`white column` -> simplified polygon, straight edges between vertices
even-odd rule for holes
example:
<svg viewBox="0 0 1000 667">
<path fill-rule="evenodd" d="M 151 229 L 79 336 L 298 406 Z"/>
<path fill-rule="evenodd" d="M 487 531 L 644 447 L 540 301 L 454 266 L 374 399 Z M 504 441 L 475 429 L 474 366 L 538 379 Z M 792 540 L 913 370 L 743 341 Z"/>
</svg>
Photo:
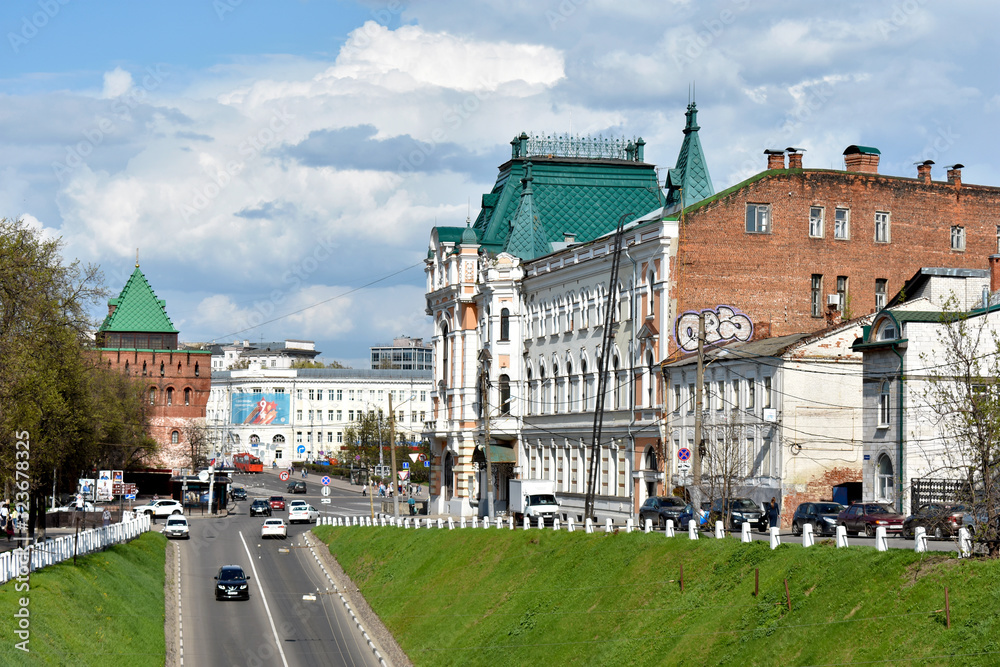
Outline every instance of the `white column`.
<svg viewBox="0 0 1000 667">
<path fill-rule="evenodd" d="M 770 534 L 770 546 L 772 550 L 777 548 L 781 544 L 780 535 L 780 528 L 777 526 L 772 526 L 769 528 Z"/>
<path fill-rule="evenodd" d="M 715 526 L 715 539 L 721 539 L 724 537 L 725 533 L 723 521 L 717 519 Z"/>
<path fill-rule="evenodd" d="M 666 524 L 665 537 L 674 537 L 675 535 L 674 527 L 674 523 L 672 519 L 667 519 Z"/>
<path fill-rule="evenodd" d="M 644 532 L 646 533 L 650 533 L 652 529 L 652 520 L 647 518 L 644 523 Z"/>
<path fill-rule="evenodd" d="M 696 521 L 693 519 L 688 520 L 688 529 L 689 539 L 694 540 L 699 539 L 698 534 Z"/>
<path fill-rule="evenodd" d="M 845 548 L 849 546 L 847 537 L 846 528 L 845 526 L 836 526 L 836 544 L 837 548 Z"/>
<path fill-rule="evenodd" d="M 802 528 L 802 538 L 804 547 L 810 547 L 814 545 L 813 525 L 810 523 L 805 523 Z"/>
<path fill-rule="evenodd" d="M 885 526 L 878 526 L 876 529 L 876 545 L 877 551 L 887 551 L 888 549 L 887 541 L 886 536 L 886 530 Z"/>
</svg>

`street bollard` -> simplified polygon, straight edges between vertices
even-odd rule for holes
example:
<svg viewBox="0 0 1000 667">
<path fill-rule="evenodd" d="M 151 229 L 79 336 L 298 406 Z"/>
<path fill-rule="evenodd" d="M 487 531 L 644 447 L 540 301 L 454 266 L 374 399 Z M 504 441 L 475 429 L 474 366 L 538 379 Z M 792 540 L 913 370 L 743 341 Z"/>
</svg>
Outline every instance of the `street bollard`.
<svg viewBox="0 0 1000 667">
<path fill-rule="evenodd" d="M 876 539 L 875 537 L 877 551 L 883 552 L 888 550 L 887 538 L 886 533 L 886 529 L 883 525 L 876 528 Z"/>
<path fill-rule="evenodd" d="M 633 529 L 633 521 L 631 517 L 630 517 L 626 519 L 625 532 L 627 533 L 631 533 Z"/>
<path fill-rule="evenodd" d="M 961 557 L 968 557 L 972 555 L 972 544 L 971 537 L 968 530 L 964 527 L 959 529 L 959 551 Z"/>
<path fill-rule="evenodd" d="M 460 528 L 463 529 L 467 528 L 467 524 L 466 519 L 463 515 L 463 517 L 460 517 Z"/>
<path fill-rule="evenodd" d="M 513 516 L 509 516 L 508 519 L 508 527 L 510 530 L 514 530 L 514 521 Z"/>
<path fill-rule="evenodd" d="M 530 529 L 530 520 L 527 516 L 523 518 L 522 526 L 524 530 L 526 530 Z"/>
<path fill-rule="evenodd" d="M 479 528 L 478 527 L 478 517 L 473 515 L 472 519 L 472 523 L 471 525 L 473 529 Z"/>
<path fill-rule="evenodd" d="M 672 519 L 667 519 L 666 523 L 665 536 L 668 537 L 674 537 L 675 535 L 674 527 L 674 523 Z"/>
<path fill-rule="evenodd" d="M 926 529 L 923 527 L 916 527 L 914 530 L 914 551 L 918 553 L 923 553 L 927 551 L 927 540 Z"/>
<path fill-rule="evenodd" d="M 500 517 L 496 517 L 496 529 L 500 530 L 503 526 L 502 525 L 502 520 Z"/>
<path fill-rule="evenodd" d="M 781 544 L 780 535 L 780 528 L 777 526 L 771 526 L 769 530 L 770 532 L 770 547 L 772 550 L 777 548 Z"/>
<path fill-rule="evenodd" d="M 560 521 L 558 517 L 557 517 L 553 519 L 553 530 L 555 531 L 559 531 L 560 529 Z"/>
<path fill-rule="evenodd" d="M 607 533 L 611 533 L 613 529 L 613 523 L 611 518 L 606 518 L 605 523 L 605 532 Z"/>
<path fill-rule="evenodd" d="M 567 520 L 567 526 L 568 532 L 574 532 L 574 521 L 572 517 L 570 516 Z"/>
<path fill-rule="evenodd" d="M 594 528 L 592 519 L 588 517 L 585 521 L 585 533 L 594 533 Z"/>
<path fill-rule="evenodd" d="M 751 527 L 748 522 L 743 522 L 741 526 L 741 543 L 750 543 L 752 540 Z"/>
<path fill-rule="evenodd" d="M 715 539 L 722 539 L 725 533 L 724 528 L 723 521 L 717 520 L 715 524 Z"/>
<path fill-rule="evenodd" d="M 651 519 L 646 519 L 644 523 L 644 532 L 649 534 L 652 530 L 652 523 Z"/>
<path fill-rule="evenodd" d="M 695 519 L 690 519 L 688 523 L 688 527 L 689 539 L 694 540 L 699 539 L 697 527 Z"/>
<path fill-rule="evenodd" d="M 802 533 L 803 547 L 810 547 L 814 545 L 814 541 L 813 526 L 811 523 L 805 523 L 802 528 Z"/>
<path fill-rule="evenodd" d="M 845 548 L 849 546 L 847 537 L 846 527 L 841 525 L 836 527 L 836 544 L 837 548 Z"/>
<path fill-rule="evenodd" d="M 484 529 L 488 529 L 490 526 L 490 521 L 489 517 L 483 517 L 482 526 Z"/>
<path fill-rule="evenodd" d="M 544 529 L 544 519 L 542 516 L 538 516 L 536 520 L 536 525 L 537 529 Z"/>
</svg>

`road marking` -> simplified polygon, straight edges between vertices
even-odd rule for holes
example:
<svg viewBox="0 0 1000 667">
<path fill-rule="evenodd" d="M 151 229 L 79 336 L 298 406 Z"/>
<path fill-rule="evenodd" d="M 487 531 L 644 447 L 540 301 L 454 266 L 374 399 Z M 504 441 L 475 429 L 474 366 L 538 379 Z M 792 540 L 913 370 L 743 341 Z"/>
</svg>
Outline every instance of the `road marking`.
<svg viewBox="0 0 1000 667">
<path fill-rule="evenodd" d="M 248 557 L 248 560 L 253 571 L 259 590 L 272 630 L 276 645 L 284 667 L 288 667 L 288 663 L 283 651 L 282 646 L 277 634 L 275 624 L 265 597 L 261 580 L 255 567 L 253 557 L 243 536 L 242 531 L 238 531 Z"/>
</svg>

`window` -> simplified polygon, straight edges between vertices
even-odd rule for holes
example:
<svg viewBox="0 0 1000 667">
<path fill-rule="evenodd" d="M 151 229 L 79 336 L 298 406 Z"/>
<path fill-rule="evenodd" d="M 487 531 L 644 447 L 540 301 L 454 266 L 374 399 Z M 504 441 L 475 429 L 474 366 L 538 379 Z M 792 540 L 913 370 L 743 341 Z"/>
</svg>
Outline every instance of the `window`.
<svg viewBox="0 0 1000 667">
<path fill-rule="evenodd" d="M 155 404 L 156 399 L 157 391 L 155 387 L 149 389 L 149 402 L 151 405 Z"/>
<path fill-rule="evenodd" d="M 191 389 L 189 388 L 185 388 L 184 393 L 184 402 L 185 406 L 190 405 L 191 397 Z"/>
<path fill-rule="evenodd" d="M 837 276 L 837 292 L 839 299 L 839 303 L 836 309 L 844 313 L 848 294 L 848 280 L 846 276 Z"/>
<path fill-rule="evenodd" d="M 885 380 L 880 385 L 878 418 L 878 426 L 881 428 L 888 427 L 890 423 L 890 385 L 889 381 Z"/>
<path fill-rule="evenodd" d="M 302 435 L 303 435 L 301 431 L 297 432 L 296 433 L 296 442 L 297 442 L 301 443 L 303 440 Z"/>
<path fill-rule="evenodd" d="M 696 389 L 694 384 L 688 384 L 688 400 L 687 411 L 689 414 L 694 412 L 695 407 Z"/>
<path fill-rule="evenodd" d="M 846 240 L 850 238 L 849 219 L 849 209 L 837 208 L 835 211 L 835 224 L 834 237 L 835 239 Z"/>
<path fill-rule="evenodd" d="M 893 502 L 893 468 L 892 463 L 887 455 L 883 454 L 879 457 L 878 468 L 878 478 L 877 491 L 879 501 Z"/>
<path fill-rule="evenodd" d="M 194 374 L 195 378 L 200 376 L 199 364 L 196 362 L 194 370 Z"/>
<path fill-rule="evenodd" d="M 160 368 L 160 376 L 163 377 L 165 376 L 165 367 L 164 362 L 161 361 Z"/>
<path fill-rule="evenodd" d="M 753 411 L 755 407 L 755 383 L 753 379 L 748 379 L 746 382 L 746 409 L 749 411 Z"/>
<path fill-rule="evenodd" d="M 509 376 L 506 374 L 501 374 L 499 378 L 500 406 L 500 413 L 505 415 L 510 413 L 510 387 Z"/>
<path fill-rule="evenodd" d="M 420 417 L 419 418 L 421 422 L 425 421 L 425 411 L 422 411 L 418 414 L 420 414 Z"/>
<path fill-rule="evenodd" d="M 328 410 L 328 421 L 332 421 L 336 418 L 336 421 L 342 421 L 342 410 L 336 410 L 336 417 L 335 416 L 335 410 Z"/>
<path fill-rule="evenodd" d="M 890 230 L 889 213 L 885 212 L 875 212 L 875 243 L 890 243 Z"/>
<path fill-rule="evenodd" d="M 354 390 L 348 390 L 348 399 L 349 401 L 353 401 L 355 400 L 354 395 L 355 394 Z"/>
<path fill-rule="evenodd" d="M 315 398 L 315 392 L 313 389 L 309 389 L 308 392 L 308 399 L 310 400 L 314 400 Z"/>
<path fill-rule="evenodd" d="M 681 405 L 681 389 L 680 385 L 674 385 L 674 402 L 673 411 L 675 414 L 679 413 Z"/>
<path fill-rule="evenodd" d="M 171 432 L 171 443 L 174 444 L 178 444 L 179 442 L 179 432 L 175 430 Z"/>
<path fill-rule="evenodd" d="M 725 383 L 722 381 L 718 381 L 716 384 L 716 390 L 715 394 L 717 403 L 715 408 L 719 411 L 724 410 L 725 402 Z"/>
<path fill-rule="evenodd" d="M 824 208 L 816 206 L 814 207 L 810 207 L 809 220 L 809 237 L 823 238 L 824 234 Z"/>
<path fill-rule="evenodd" d="M 354 410 L 349 410 L 348 413 L 348 420 L 350 421 L 354 421 Z"/>
<path fill-rule="evenodd" d="M 302 420 L 303 411 L 301 410 L 297 410 L 296 413 L 296 418 L 297 422 Z"/>
<path fill-rule="evenodd" d="M 747 204 L 746 213 L 746 231 L 749 233 L 770 233 L 770 206 L 766 204 Z"/>
<path fill-rule="evenodd" d="M 509 309 L 503 308 L 500 315 L 500 341 L 509 341 Z"/>
<path fill-rule="evenodd" d="M 737 411 L 739 409 L 740 401 L 740 384 L 739 380 L 731 380 L 732 394 L 732 401 L 731 405 L 733 411 Z"/>
<path fill-rule="evenodd" d="M 173 388 L 168 388 L 166 391 L 166 403 L 169 407 L 170 406 L 172 405 L 173 397 Z"/>
<path fill-rule="evenodd" d="M 998 225 L 996 229 L 997 229 L 997 253 L 1000 254 L 1000 225 Z"/>
<path fill-rule="evenodd" d="M 343 433 L 338 431 L 336 435 L 337 435 L 336 443 L 342 443 L 343 441 Z"/>
<path fill-rule="evenodd" d="M 286 392 L 285 391 L 284 387 L 275 387 L 274 389 L 274 393 L 280 394 L 284 394 Z"/>
<path fill-rule="evenodd" d="M 314 412 L 313 410 L 309 410 L 308 413 L 308 419 L 309 421 L 313 421 L 314 417 Z"/>
<path fill-rule="evenodd" d="M 296 393 L 296 399 L 298 400 L 302 400 L 303 396 L 303 390 L 297 388 Z"/>
<path fill-rule="evenodd" d="M 875 295 L 876 311 L 884 309 L 887 302 L 887 279 L 875 279 Z"/>
<path fill-rule="evenodd" d="M 343 391 L 342 389 L 338 389 L 337 391 L 336 389 L 336 400 L 338 401 L 342 401 L 343 399 Z"/>
<path fill-rule="evenodd" d="M 763 382 L 762 408 L 772 408 L 772 378 L 769 376 L 764 376 Z"/>
<path fill-rule="evenodd" d="M 951 226 L 951 249 L 957 251 L 964 251 L 966 244 L 965 228 L 961 226 Z"/>
<path fill-rule="evenodd" d="M 425 391 L 421 391 L 420 394 L 420 401 L 425 402 L 427 399 L 427 392 Z"/>
<path fill-rule="evenodd" d="M 811 278 L 811 313 L 812 317 L 822 317 L 822 274 L 813 274 Z"/>
</svg>

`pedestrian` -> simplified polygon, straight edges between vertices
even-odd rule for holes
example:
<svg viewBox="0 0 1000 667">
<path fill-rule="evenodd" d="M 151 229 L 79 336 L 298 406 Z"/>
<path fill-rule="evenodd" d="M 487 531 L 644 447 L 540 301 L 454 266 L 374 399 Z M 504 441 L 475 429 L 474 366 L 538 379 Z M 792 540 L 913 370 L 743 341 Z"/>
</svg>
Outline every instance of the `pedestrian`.
<svg viewBox="0 0 1000 667">
<path fill-rule="evenodd" d="M 104 527 L 109 527 L 111 520 L 111 513 L 109 508 L 105 507 L 102 517 L 103 519 L 103 523 Z"/>
<path fill-rule="evenodd" d="M 6 533 L 8 544 L 14 532 L 14 527 L 12 517 L 8 514 L 6 518 L 5 525 L 4 529 Z"/>
<path fill-rule="evenodd" d="M 367 490 L 368 486 L 367 483 L 365 483 L 362 488 L 362 497 L 368 496 L 367 495 Z"/>
<path fill-rule="evenodd" d="M 767 507 L 768 520 L 771 527 L 776 527 L 780 526 L 779 519 L 779 507 L 775 497 L 773 497 Z"/>
<path fill-rule="evenodd" d="M 76 511 L 84 511 L 84 498 L 82 494 L 78 493 L 76 497 Z"/>
<path fill-rule="evenodd" d="M 415 500 L 411 494 L 408 500 L 408 504 L 410 511 L 410 516 L 416 516 L 416 504 Z"/>
</svg>

